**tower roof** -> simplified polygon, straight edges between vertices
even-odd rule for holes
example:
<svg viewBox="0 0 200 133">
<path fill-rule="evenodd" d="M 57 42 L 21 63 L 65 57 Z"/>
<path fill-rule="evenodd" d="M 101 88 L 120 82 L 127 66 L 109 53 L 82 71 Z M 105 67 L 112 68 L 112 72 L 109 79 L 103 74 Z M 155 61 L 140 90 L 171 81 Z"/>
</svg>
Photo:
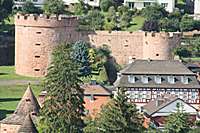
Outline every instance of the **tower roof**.
<svg viewBox="0 0 200 133">
<path fill-rule="evenodd" d="M 25 120 L 20 128 L 18 132 L 21 133 L 38 133 L 38 132 L 34 124 L 30 115 L 31 114 L 28 114 L 25 119 Z"/>
<path fill-rule="evenodd" d="M 25 116 L 31 113 L 38 114 L 39 112 L 40 107 L 36 98 L 34 95 L 30 86 L 30 84 L 29 84 L 26 91 L 25 92 L 15 111 L 14 113 L 18 115 L 23 115 Z"/>
</svg>

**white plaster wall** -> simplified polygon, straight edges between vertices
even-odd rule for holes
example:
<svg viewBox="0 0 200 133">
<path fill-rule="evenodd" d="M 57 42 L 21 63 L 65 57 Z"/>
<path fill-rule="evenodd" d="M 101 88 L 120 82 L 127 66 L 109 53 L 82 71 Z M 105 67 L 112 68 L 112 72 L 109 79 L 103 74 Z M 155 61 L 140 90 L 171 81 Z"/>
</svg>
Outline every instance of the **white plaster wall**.
<svg viewBox="0 0 200 133">
<path fill-rule="evenodd" d="M 200 14 L 200 0 L 195 0 L 194 9 L 194 14 Z"/>
<path fill-rule="evenodd" d="M 158 0 L 159 5 L 160 4 L 164 3 L 168 3 L 168 5 L 165 9 L 169 12 L 173 12 L 173 11 L 175 7 L 175 0 Z"/>
</svg>

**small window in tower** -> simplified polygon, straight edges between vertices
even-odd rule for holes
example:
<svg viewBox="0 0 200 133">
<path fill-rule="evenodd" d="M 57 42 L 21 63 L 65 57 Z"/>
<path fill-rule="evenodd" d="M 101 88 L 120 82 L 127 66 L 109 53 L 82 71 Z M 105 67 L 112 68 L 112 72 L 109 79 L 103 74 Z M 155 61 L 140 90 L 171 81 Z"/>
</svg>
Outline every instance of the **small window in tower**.
<svg viewBox="0 0 200 133">
<path fill-rule="evenodd" d="M 4 129 L 4 131 L 7 131 L 7 129 Z"/>
<path fill-rule="evenodd" d="M 40 71 L 40 69 L 33 69 L 36 71 Z"/>
<path fill-rule="evenodd" d="M 155 37 L 155 33 L 152 33 L 152 37 Z"/>
<path fill-rule="evenodd" d="M 159 54 L 156 54 L 156 56 L 159 56 Z"/>
<path fill-rule="evenodd" d="M 35 56 L 35 58 L 40 58 L 40 56 Z"/>
<path fill-rule="evenodd" d="M 42 45 L 39 43 L 34 44 L 37 46 L 38 46 Z"/>
<path fill-rule="evenodd" d="M 26 99 L 26 102 L 30 102 L 31 100 L 30 99 Z"/>
<path fill-rule="evenodd" d="M 36 34 L 41 34 L 41 32 L 36 32 Z"/>
</svg>

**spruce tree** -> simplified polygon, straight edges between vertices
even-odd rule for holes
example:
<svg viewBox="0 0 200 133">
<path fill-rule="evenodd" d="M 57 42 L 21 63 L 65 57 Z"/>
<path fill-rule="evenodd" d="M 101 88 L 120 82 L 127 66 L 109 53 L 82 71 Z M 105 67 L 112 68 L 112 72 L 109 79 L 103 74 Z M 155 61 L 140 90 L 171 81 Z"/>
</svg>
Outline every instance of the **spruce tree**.
<svg viewBox="0 0 200 133">
<path fill-rule="evenodd" d="M 140 116 L 137 109 L 135 105 L 129 102 L 128 101 L 128 97 L 123 89 L 119 89 L 117 93 L 117 96 L 114 98 L 107 104 L 103 107 L 98 117 L 86 127 L 85 127 L 84 131 L 87 133 L 91 133 L 91 131 L 94 131 L 98 133 L 138 133 L 142 132 L 142 119 L 140 119 Z"/>
<path fill-rule="evenodd" d="M 181 106 L 178 102 L 177 106 L 177 110 L 176 112 L 171 114 L 167 119 L 167 122 L 165 128 L 165 132 L 168 133 L 188 133 L 190 129 L 191 124 L 188 120 L 188 114 L 183 112 L 183 109 L 181 109 Z"/>
<path fill-rule="evenodd" d="M 45 89 L 47 90 L 48 94 L 46 100 L 42 109 L 41 112 L 40 128 L 41 132 L 46 133 L 76 133 L 81 132 L 83 126 L 83 122 L 81 118 L 83 115 L 84 108 L 83 105 L 83 91 L 80 87 L 79 84 L 80 82 L 78 78 L 78 67 L 76 63 L 71 59 L 71 49 L 69 45 L 58 45 L 60 46 L 56 47 L 52 55 L 53 57 L 51 65 L 48 70 L 48 73 L 45 80 Z"/>
</svg>

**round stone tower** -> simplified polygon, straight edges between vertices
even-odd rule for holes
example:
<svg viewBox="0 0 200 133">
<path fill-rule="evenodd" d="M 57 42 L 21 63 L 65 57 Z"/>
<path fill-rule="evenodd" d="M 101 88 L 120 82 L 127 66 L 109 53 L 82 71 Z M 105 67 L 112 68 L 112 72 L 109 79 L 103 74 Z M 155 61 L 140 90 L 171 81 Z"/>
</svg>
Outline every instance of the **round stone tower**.
<svg viewBox="0 0 200 133">
<path fill-rule="evenodd" d="M 20 75 L 29 76 L 39 77 L 43 76 L 47 73 L 47 69 L 50 62 L 51 53 L 53 48 L 60 43 L 71 42 L 72 38 L 72 33 L 74 32 L 77 25 L 78 24 L 77 17 L 69 16 L 57 16 L 35 15 L 31 14 L 29 15 L 25 15 L 17 14 L 15 17 L 15 65 L 16 73 Z"/>
<path fill-rule="evenodd" d="M 148 58 L 156 60 L 168 60 L 173 59 L 173 55 L 172 51 L 176 46 L 180 44 L 181 34 L 179 33 L 173 33 L 161 32 L 157 33 L 151 32 L 144 32 L 143 39 L 143 59 L 148 59 Z"/>
</svg>

